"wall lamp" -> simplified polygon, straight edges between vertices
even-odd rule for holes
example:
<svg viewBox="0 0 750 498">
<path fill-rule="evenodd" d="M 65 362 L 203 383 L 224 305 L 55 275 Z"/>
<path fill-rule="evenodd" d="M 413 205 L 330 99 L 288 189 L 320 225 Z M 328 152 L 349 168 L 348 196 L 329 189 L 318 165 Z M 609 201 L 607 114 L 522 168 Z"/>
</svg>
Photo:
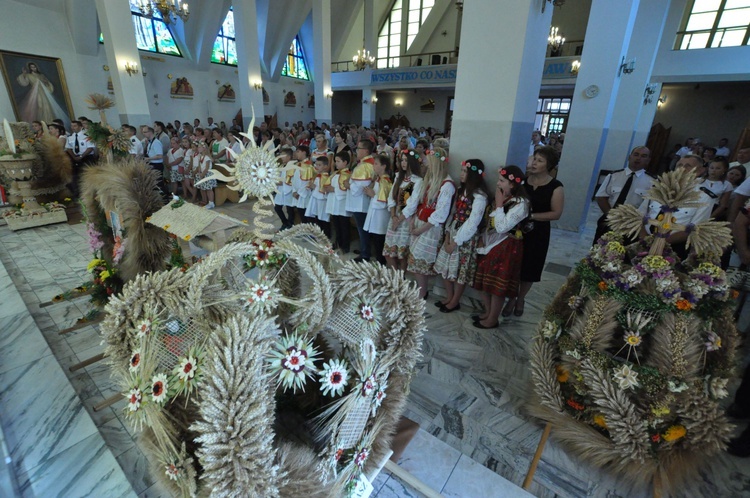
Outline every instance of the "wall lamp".
<svg viewBox="0 0 750 498">
<path fill-rule="evenodd" d="M 329 92 L 325 92 L 325 94 L 324 94 L 326 99 L 332 99 L 333 95 L 333 92 L 331 91 L 327 91 Z"/>
<path fill-rule="evenodd" d="M 259 90 L 263 87 L 263 83 L 262 80 L 253 80 L 251 83 L 253 87 L 255 90 Z"/>
<path fill-rule="evenodd" d="M 578 74 L 581 64 L 580 60 L 576 60 L 571 63 L 570 73 L 576 75 Z"/>
<path fill-rule="evenodd" d="M 645 87 L 644 94 L 644 99 L 643 101 L 644 105 L 650 104 L 653 100 L 653 96 L 656 92 L 658 88 L 658 84 L 654 83 L 649 84 Z"/>
<path fill-rule="evenodd" d="M 667 95 L 666 94 L 659 96 L 657 103 L 657 107 L 661 107 L 662 105 L 666 103 L 667 99 Z"/>
<path fill-rule="evenodd" d="M 636 57 L 626 62 L 624 55 L 622 58 L 621 64 L 619 68 L 618 75 L 619 76 L 623 74 L 630 74 L 634 71 L 635 67 Z"/>
<path fill-rule="evenodd" d="M 398 99 L 396 101 L 395 99 L 394 105 L 398 107 L 402 106 L 403 102 L 402 100 Z"/>
<path fill-rule="evenodd" d="M 372 97 L 371 101 L 373 102 L 371 103 L 376 103 L 378 102 L 378 98 L 376 97 Z"/>
<path fill-rule="evenodd" d="M 130 77 L 134 74 L 138 74 L 138 66 L 136 63 L 132 62 L 126 62 L 124 68 L 126 72 Z"/>
</svg>

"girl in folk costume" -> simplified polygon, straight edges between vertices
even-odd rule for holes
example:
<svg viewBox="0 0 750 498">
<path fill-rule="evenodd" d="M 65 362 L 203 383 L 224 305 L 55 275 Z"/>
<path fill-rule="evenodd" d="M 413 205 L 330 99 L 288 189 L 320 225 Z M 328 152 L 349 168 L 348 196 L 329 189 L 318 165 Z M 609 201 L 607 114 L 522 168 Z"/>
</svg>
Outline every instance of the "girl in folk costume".
<svg viewBox="0 0 750 498">
<path fill-rule="evenodd" d="M 388 201 L 392 188 L 392 181 L 390 175 L 391 163 L 389 155 L 377 155 L 373 167 L 374 173 L 376 176 L 376 180 L 374 184 L 366 188 L 364 192 L 370 199 L 368 210 L 364 225 L 365 232 L 367 231 L 375 249 L 375 255 L 377 259 L 381 264 L 385 264 L 385 259 L 383 251 L 387 229 L 389 221 Z"/>
<path fill-rule="evenodd" d="M 326 212 L 330 215 L 335 232 L 336 242 L 337 249 L 341 250 L 345 254 L 349 252 L 350 248 L 350 220 L 351 214 L 346 209 L 346 204 L 348 188 L 347 187 L 351 174 L 349 169 L 351 158 L 351 153 L 347 150 L 336 153 L 334 159 L 335 173 L 331 180 L 331 184 L 325 187 L 327 194 Z"/>
<path fill-rule="evenodd" d="M 308 204 L 311 191 L 311 183 L 314 179 L 316 175 L 315 170 L 309 158 L 309 147 L 303 145 L 299 145 L 295 153 L 295 157 L 297 160 L 297 168 L 292 179 L 293 197 L 295 200 L 295 207 L 299 210 L 302 222 L 307 223 L 314 221 L 307 219 L 304 214 Z"/>
<path fill-rule="evenodd" d="M 169 168 L 171 172 L 170 179 L 171 194 L 176 195 L 178 182 L 182 182 L 183 178 L 183 173 L 180 172 L 181 166 L 184 160 L 184 149 L 180 145 L 180 140 L 176 137 L 172 137 L 170 140 L 170 147 L 167 153 L 167 158 L 164 165 L 165 169 Z"/>
<path fill-rule="evenodd" d="M 412 236 L 407 269 L 414 274 L 420 289 L 420 297 L 426 298 L 428 294 L 428 277 L 434 273 L 433 266 L 436 260 L 439 246 L 443 231 L 443 225 L 448 218 L 456 189 L 453 181 L 448 174 L 447 156 L 444 149 L 436 148 L 433 152 L 426 154 L 423 163 L 427 165 L 425 176 L 419 194 L 419 203 L 416 215 L 411 217 L 411 225 L 410 232 Z"/>
<path fill-rule="evenodd" d="M 374 176 L 373 168 L 374 160 L 372 156 L 375 144 L 371 141 L 366 139 L 358 142 L 356 153 L 358 163 L 353 170 L 350 179 L 344 184 L 348 190 L 347 195 L 346 210 L 353 214 L 358 231 L 360 246 L 360 256 L 354 259 L 357 262 L 369 260 L 370 256 L 369 234 L 363 229 L 366 218 L 370 200 L 364 193 L 364 189 L 370 185 Z"/>
<path fill-rule="evenodd" d="M 466 286 L 473 283 L 477 265 L 476 256 L 476 245 L 480 235 L 479 226 L 483 219 L 489 196 L 486 189 L 484 178 L 485 166 L 480 159 L 470 159 L 462 163 L 461 176 L 461 183 L 453 208 L 453 216 L 446 229 L 444 242 L 439 252 L 435 265 L 435 271 L 442 276 L 447 293 L 445 299 L 435 302 L 441 312 L 449 313 L 460 309 L 460 299 Z"/>
<path fill-rule="evenodd" d="M 308 206 L 305 212 L 305 217 L 319 226 L 326 236 L 330 239 L 331 235 L 330 215 L 326 212 L 327 197 L 327 193 L 325 189 L 331 182 L 329 162 L 327 155 L 316 157 L 314 169 L 317 173 L 314 179 L 310 184 L 311 190 Z"/>
<path fill-rule="evenodd" d="M 182 183 L 183 191 L 183 195 L 186 199 L 189 193 L 194 202 L 197 198 L 197 191 L 193 184 L 193 177 L 192 162 L 193 156 L 197 151 L 197 145 L 194 149 L 188 137 L 186 137 L 181 140 L 181 144 L 184 151 L 183 161 L 181 166 L 183 171 L 183 178 Z"/>
<path fill-rule="evenodd" d="M 419 202 L 418 194 L 422 184 L 420 157 L 413 151 L 399 151 L 399 158 L 398 171 L 388 203 L 391 217 L 385 239 L 383 254 L 390 268 L 406 270 L 409 245 L 410 241 L 410 219 L 416 212 Z"/>
<path fill-rule="evenodd" d="M 289 229 L 294 225 L 295 219 L 295 207 L 296 201 L 293 196 L 293 188 L 292 184 L 293 178 L 297 169 L 296 162 L 292 158 L 294 153 L 291 148 L 284 147 L 279 154 L 278 159 L 284 169 L 284 175 L 281 183 L 277 185 L 277 192 L 274 199 L 274 210 L 279 217 L 282 223 L 281 230 Z M 286 215 L 282 208 L 286 207 Z"/>
<path fill-rule="evenodd" d="M 496 328 L 505 297 L 516 298 L 519 284 L 523 249 L 522 234 L 520 226 L 529 213 L 530 206 L 523 184 L 523 172 L 516 166 L 507 166 L 500 169 L 500 175 L 496 187 L 493 210 L 489 215 L 489 223 L 478 245 L 478 265 L 473 287 L 483 292 L 484 313 L 474 317 L 474 326 L 481 329 Z"/>
<path fill-rule="evenodd" d="M 205 142 L 200 142 L 198 146 L 197 168 L 199 179 L 204 179 L 210 176 L 208 171 L 211 171 L 213 163 L 208 151 L 208 147 Z M 214 189 L 216 186 L 216 179 L 209 179 L 196 186 L 201 192 L 202 203 L 208 201 L 205 207 L 212 210 L 215 206 L 214 201 Z"/>
</svg>

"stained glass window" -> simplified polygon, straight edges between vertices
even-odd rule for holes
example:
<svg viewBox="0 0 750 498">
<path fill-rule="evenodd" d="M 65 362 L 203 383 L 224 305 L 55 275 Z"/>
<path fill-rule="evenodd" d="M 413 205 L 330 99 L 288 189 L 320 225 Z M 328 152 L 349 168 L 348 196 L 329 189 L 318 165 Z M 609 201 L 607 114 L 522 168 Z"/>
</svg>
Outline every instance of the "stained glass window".
<svg viewBox="0 0 750 498">
<path fill-rule="evenodd" d="M 231 7 L 220 29 L 213 46 L 211 62 L 235 66 L 237 65 L 237 58 L 233 10 Z"/>
<path fill-rule="evenodd" d="M 303 50 L 298 36 L 295 36 L 290 47 L 285 64 L 282 71 L 281 75 L 304 80 L 310 80 L 309 75 L 307 70 L 307 66 Z"/>
<path fill-rule="evenodd" d="M 154 10 L 152 17 L 143 16 L 140 9 L 138 0 L 130 0 L 130 5 L 138 49 L 153 52 L 182 57 L 181 53 L 168 26 L 162 19 L 161 15 L 158 10 Z"/>
<path fill-rule="evenodd" d="M 748 45 L 750 34 L 750 0 L 694 0 L 686 12 L 684 23 L 684 30 L 677 33 L 676 49 L 682 50 L 712 48 Z"/>
</svg>

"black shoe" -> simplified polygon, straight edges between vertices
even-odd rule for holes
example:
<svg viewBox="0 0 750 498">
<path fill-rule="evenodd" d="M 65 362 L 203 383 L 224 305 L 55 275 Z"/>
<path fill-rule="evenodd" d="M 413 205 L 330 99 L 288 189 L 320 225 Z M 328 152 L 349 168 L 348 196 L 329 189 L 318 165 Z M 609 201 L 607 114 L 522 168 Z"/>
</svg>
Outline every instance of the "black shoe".
<svg viewBox="0 0 750 498">
<path fill-rule="evenodd" d="M 437 301 L 435 301 L 434 304 L 435 306 L 441 309 L 445 307 L 445 305 L 439 300 Z"/>
<path fill-rule="evenodd" d="M 750 419 L 750 414 L 735 403 L 733 403 L 726 409 L 726 415 L 734 419 L 742 420 L 746 419 Z"/>
<path fill-rule="evenodd" d="M 448 308 L 445 306 L 441 307 L 440 310 L 443 313 L 451 313 L 460 310 L 461 307 L 459 303 L 458 305 L 457 305 L 453 308 Z"/>
<path fill-rule="evenodd" d="M 730 441 L 727 448 L 727 452 L 733 456 L 745 458 L 750 456 L 750 428 L 746 428 L 740 436 L 731 440 Z"/>
<path fill-rule="evenodd" d="M 480 319 L 480 315 L 478 314 L 472 314 L 471 317 L 472 321 L 479 321 Z"/>
<path fill-rule="evenodd" d="M 473 322 L 473 324 L 474 328 L 483 329 L 494 329 L 498 327 L 499 325 L 499 323 L 497 323 L 493 326 L 486 326 L 482 325 L 479 321 Z"/>
<path fill-rule="evenodd" d="M 423 299 L 426 300 L 429 298 L 429 293 L 428 291 L 425 295 L 424 297 L 423 295 Z"/>
</svg>

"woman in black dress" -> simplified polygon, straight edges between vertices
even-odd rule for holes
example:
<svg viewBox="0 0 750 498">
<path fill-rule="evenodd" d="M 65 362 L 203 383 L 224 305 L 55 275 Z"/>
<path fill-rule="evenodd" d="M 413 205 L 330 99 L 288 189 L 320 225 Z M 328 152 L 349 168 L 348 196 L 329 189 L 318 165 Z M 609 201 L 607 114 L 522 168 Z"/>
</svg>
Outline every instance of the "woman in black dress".
<svg viewBox="0 0 750 498">
<path fill-rule="evenodd" d="M 527 168 L 527 176 L 525 186 L 527 195 L 531 202 L 531 211 L 530 218 L 533 223 L 533 229 L 523 235 L 523 256 L 518 297 L 508 301 L 503 310 L 502 315 L 506 317 L 511 315 L 522 316 L 524 311 L 525 298 L 534 282 L 540 281 L 548 250 L 551 230 L 550 221 L 557 220 L 561 217 L 564 205 L 564 191 L 562 183 L 551 176 L 550 172 L 556 168 L 559 162 L 559 154 L 553 147 L 545 146 L 536 149 L 531 163 Z"/>
</svg>

